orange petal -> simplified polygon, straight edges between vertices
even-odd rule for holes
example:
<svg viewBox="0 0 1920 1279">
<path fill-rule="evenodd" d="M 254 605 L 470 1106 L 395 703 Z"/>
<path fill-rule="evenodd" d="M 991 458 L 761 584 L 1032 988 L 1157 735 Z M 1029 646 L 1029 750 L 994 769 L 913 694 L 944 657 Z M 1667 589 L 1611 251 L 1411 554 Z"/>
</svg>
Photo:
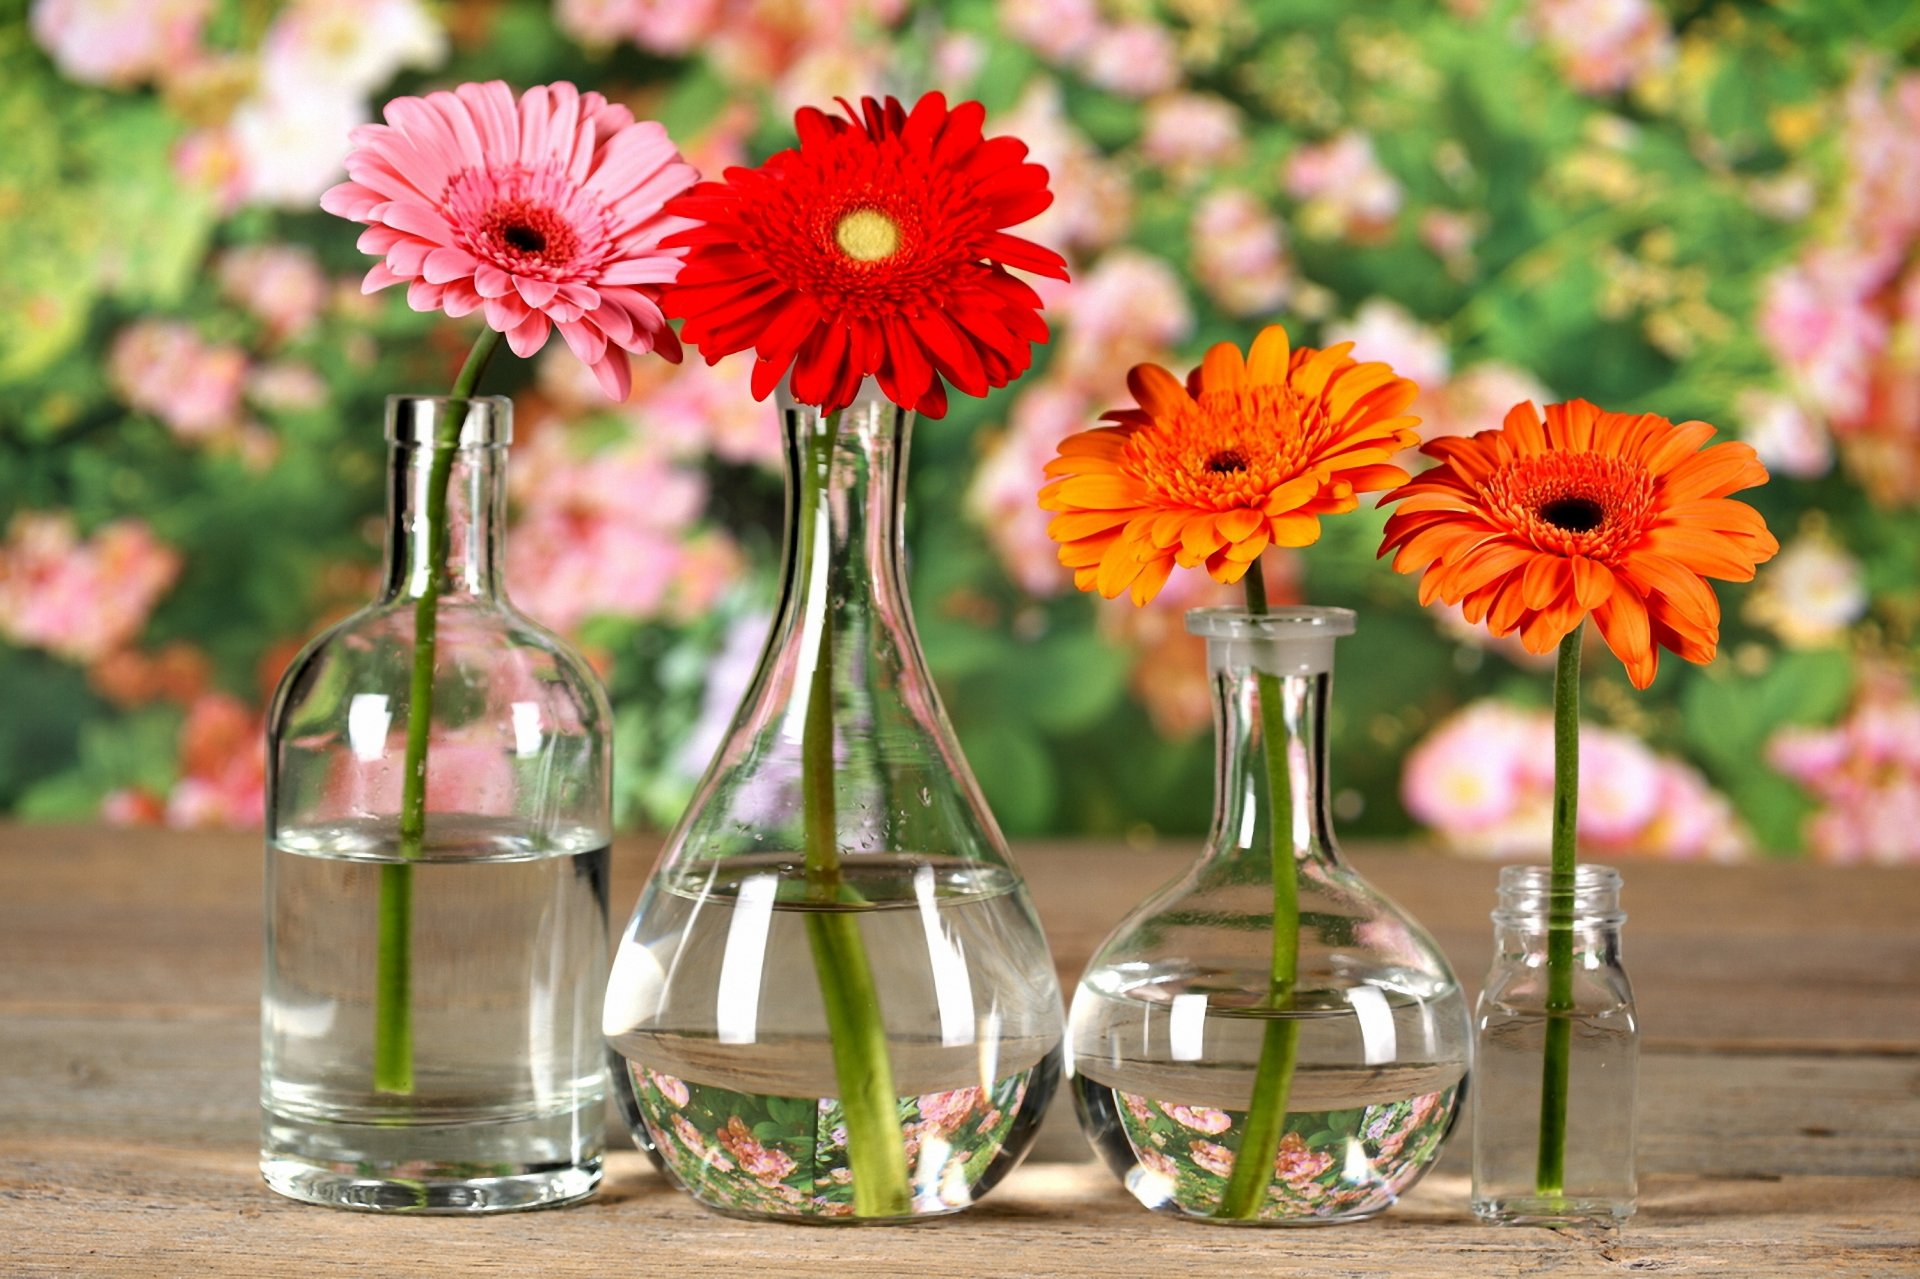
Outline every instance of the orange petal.
<svg viewBox="0 0 1920 1279">
<path fill-rule="evenodd" d="M 1548 609 L 1559 603 L 1563 596 L 1572 596 L 1572 568 L 1563 556 L 1538 552 L 1529 559 L 1522 578 L 1522 594 L 1528 608 L 1538 610 Z"/>
<path fill-rule="evenodd" d="M 1644 689 L 1651 683 L 1657 670 L 1658 654 L 1652 644 L 1648 612 L 1642 598 L 1631 590 L 1616 590 L 1605 603 L 1593 612 L 1593 617 L 1608 647 L 1622 663 L 1634 687 Z"/>
<path fill-rule="evenodd" d="M 1229 341 L 1214 344 L 1206 353 L 1201 364 L 1201 383 L 1210 390 L 1237 389 L 1243 386 L 1247 380 L 1247 370 L 1241 350 Z"/>
<path fill-rule="evenodd" d="M 1148 561 L 1141 566 L 1139 574 L 1134 580 L 1131 589 L 1131 599 L 1136 606 L 1143 606 L 1153 599 L 1168 579 L 1175 566 L 1172 555 L 1163 555 Z"/>
<path fill-rule="evenodd" d="M 1121 510 L 1081 511 L 1075 510 L 1056 515 L 1047 525 L 1047 534 L 1051 539 L 1062 542 L 1075 540 L 1105 532 L 1125 524 L 1130 517 L 1130 512 Z"/>
<path fill-rule="evenodd" d="M 1269 520 L 1269 529 L 1274 545 L 1296 548 L 1310 545 L 1319 539 L 1320 533 L 1318 517 L 1294 511 L 1271 516 Z"/>
<path fill-rule="evenodd" d="M 1247 370 L 1249 380 L 1254 384 L 1285 384 L 1290 353 L 1288 334 L 1281 325 L 1270 325 L 1262 330 L 1255 339 L 1248 355 Z"/>
<path fill-rule="evenodd" d="M 1683 461 L 1667 475 L 1663 495 L 1668 503 L 1675 504 L 1701 499 L 1722 497 L 1739 490 L 1765 484 L 1769 475 L 1751 446 L 1742 442 L 1728 441 L 1713 446 Z"/>
<path fill-rule="evenodd" d="M 1740 553 L 1736 543 L 1726 535 L 1711 530 L 1685 525 L 1657 524 L 1644 535 L 1642 543 L 1645 549 L 1675 560 L 1682 566 L 1704 576 L 1736 581 L 1750 581 L 1755 575 L 1754 561 Z"/>
<path fill-rule="evenodd" d="M 1137 481 L 1118 475 L 1072 475 L 1050 485 L 1046 491 L 1050 499 L 1062 504 L 1051 509 L 1131 509 L 1143 505 L 1143 493 Z"/>
<path fill-rule="evenodd" d="M 1530 401 L 1522 401 L 1511 408 L 1506 415 L 1502 426 L 1517 454 L 1529 456 L 1547 451 L 1547 438 L 1537 407 Z"/>
<path fill-rule="evenodd" d="M 1572 582 L 1574 598 L 1581 608 L 1589 610 L 1599 607 L 1615 588 L 1614 574 L 1606 565 L 1586 556 L 1573 556 L 1569 561 L 1572 571 Z"/>
<path fill-rule="evenodd" d="M 1185 387 L 1165 368 L 1151 364 L 1135 365 L 1128 375 L 1129 389 L 1140 405 L 1157 418 L 1170 418 L 1184 411 L 1191 411 L 1195 406 Z"/>
</svg>

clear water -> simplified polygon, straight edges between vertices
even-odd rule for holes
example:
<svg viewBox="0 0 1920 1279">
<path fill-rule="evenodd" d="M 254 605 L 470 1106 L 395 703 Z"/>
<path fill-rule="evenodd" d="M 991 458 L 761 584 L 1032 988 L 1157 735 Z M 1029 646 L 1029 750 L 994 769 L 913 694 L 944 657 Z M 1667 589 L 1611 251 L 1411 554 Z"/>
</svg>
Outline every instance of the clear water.
<svg viewBox="0 0 1920 1279">
<path fill-rule="evenodd" d="M 860 854 L 846 858 L 843 904 L 807 902 L 800 858 L 786 854 L 727 859 L 656 878 L 616 956 L 607 1009 L 607 1038 L 629 1065 L 637 1140 L 672 1178 L 707 1205 L 733 1213 L 829 1219 L 853 1213 L 838 1088 L 806 920 L 823 909 L 854 914 L 875 979 L 913 1184 L 915 1215 L 957 1211 L 984 1193 L 1023 1157 L 1059 1077 L 1061 1018 L 1049 955 L 1014 875 L 1002 867 Z"/>
<path fill-rule="evenodd" d="M 1564 1194 L 1543 1198 L 1536 1187 L 1546 1017 L 1537 1009 L 1519 1010 L 1496 1003 L 1482 1008 L 1477 1038 L 1474 1138 L 1474 1212 L 1485 1219 L 1523 1223 L 1631 1216 L 1637 1191 L 1634 1159 L 1637 1039 L 1631 1013 L 1623 1009 L 1572 1018 Z"/>
<path fill-rule="evenodd" d="M 530 1206 L 584 1195 L 598 1182 L 604 1140 L 605 1058 L 598 1025 L 606 966 L 607 847 L 593 836 L 536 845 L 493 824 L 436 819 L 430 826 L 431 846 L 412 864 L 412 1014 L 415 1088 L 406 1096 L 375 1091 L 372 1080 L 378 907 L 383 868 L 401 861 L 393 844 L 352 826 L 286 834 L 267 850 L 268 926 L 262 1026 L 263 1169 L 271 1185 L 296 1197 L 351 1206 L 463 1211 Z"/>
<path fill-rule="evenodd" d="M 1298 1055 L 1275 1172 L 1255 1221 L 1309 1223 L 1363 1218 L 1388 1208 L 1432 1165 L 1457 1115 L 1466 1062 L 1449 1052 L 1451 1027 L 1462 1017 L 1457 989 L 1424 990 L 1424 997 L 1371 982 L 1301 992 L 1298 1009 L 1282 1014 L 1250 1006 L 1237 984 L 1213 984 L 1199 974 L 1141 972 L 1145 980 L 1083 982 L 1073 1004 L 1074 1086 L 1083 1128 L 1103 1158 L 1140 1202 L 1155 1210 L 1215 1221 L 1238 1152 L 1267 1023 L 1278 1015 L 1299 1023 Z"/>
</svg>

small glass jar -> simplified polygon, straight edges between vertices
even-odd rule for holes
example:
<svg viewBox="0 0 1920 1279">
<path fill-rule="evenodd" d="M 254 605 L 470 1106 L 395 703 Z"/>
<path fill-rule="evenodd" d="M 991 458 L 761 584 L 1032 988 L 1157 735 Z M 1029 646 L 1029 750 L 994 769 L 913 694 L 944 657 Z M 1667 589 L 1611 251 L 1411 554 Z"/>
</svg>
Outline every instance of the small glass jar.
<svg viewBox="0 0 1920 1279">
<path fill-rule="evenodd" d="M 1540 866 L 1509 866 L 1501 872 L 1498 909 L 1493 913 L 1497 950 L 1476 1011 L 1473 1210 L 1482 1220 L 1500 1224 L 1561 1224 L 1622 1221 L 1635 1211 L 1637 1188 L 1634 1156 L 1638 1030 L 1632 989 L 1620 957 L 1620 874 L 1612 867 L 1577 866 L 1570 899 L 1555 903 L 1550 869 Z M 1572 991 L 1564 1002 L 1552 998 L 1548 958 L 1556 925 L 1571 942 Z M 1561 1055 L 1565 1059 L 1564 1118 L 1543 1102 Z"/>
<path fill-rule="evenodd" d="M 589 1194 L 601 1178 L 607 1072 L 597 1024 L 607 965 L 610 715 L 600 683 L 582 657 L 508 603 L 501 574 L 510 403 L 499 398 L 390 397 L 389 532 L 381 597 L 315 639 L 287 668 L 269 714 L 261 1080 L 263 1176 L 273 1189 L 295 1199 L 343 1208 L 442 1213 L 485 1212 L 562 1203 Z M 407 801 L 411 736 L 425 732 L 416 804 Z"/>
</svg>

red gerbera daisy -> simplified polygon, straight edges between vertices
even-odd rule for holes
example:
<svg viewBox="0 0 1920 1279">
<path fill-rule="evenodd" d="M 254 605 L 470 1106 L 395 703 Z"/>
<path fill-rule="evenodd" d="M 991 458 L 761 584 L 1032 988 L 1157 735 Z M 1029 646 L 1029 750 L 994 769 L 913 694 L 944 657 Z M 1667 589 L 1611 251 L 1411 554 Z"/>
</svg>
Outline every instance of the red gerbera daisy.
<svg viewBox="0 0 1920 1279">
<path fill-rule="evenodd" d="M 892 401 L 935 418 L 947 410 L 946 383 L 977 397 L 1020 376 L 1031 362 L 1030 344 L 1048 340 L 1039 295 L 1007 267 L 1065 280 L 1066 264 L 1058 254 L 1003 230 L 1036 216 L 1052 202 L 1044 167 L 1022 161 L 1028 148 L 1015 138 L 983 138 L 984 107 L 969 101 L 950 110 L 942 94 L 930 92 L 910 112 L 897 100 L 864 98 L 857 118 L 841 119 L 807 107 L 795 115 L 800 147 L 775 154 L 757 169 L 729 168 L 725 183 L 702 183 L 669 204 L 667 212 L 701 222 L 664 243 L 690 249 L 684 267 L 662 302 L 668 316 L 685 320 L 681 336 L 711 363 L 742 349 L 756 351 L 752 393 L 763 399 L 791 366 L 794 399 L 830 412 L 850 404 L 863 377 L 874 374 Z"/>
</svg>

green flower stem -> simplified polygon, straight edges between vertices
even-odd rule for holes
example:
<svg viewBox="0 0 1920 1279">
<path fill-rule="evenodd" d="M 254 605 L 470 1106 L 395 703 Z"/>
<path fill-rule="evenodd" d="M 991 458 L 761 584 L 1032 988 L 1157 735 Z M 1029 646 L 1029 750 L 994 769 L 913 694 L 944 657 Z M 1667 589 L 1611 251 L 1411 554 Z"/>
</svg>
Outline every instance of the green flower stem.
<svg viewBox="0 0 1920 1279">
<path fill-rule="evenodd" d="M 1553 811 L 1547 970 L 1548 981 L 1536 1190 L 1541 1197 L 1560 1197 L 1564 1192 L 1574 968 L 1573 908 L 1576 860 L 1576 825 L 1579 771 L 1580 651 L 1584 622 L 1564 638 L 1559 649 L 1554 688 L 1555 779 Z"/>
<path fill-rule="evenodd" d="M 911 1211 L 912 1193 L 889 1051 L 871 965 L 859 928 L 860 911 L 850 903 L 843 883 L 837 837 L 832 689 L 833 621 L 830 611 L 823 613 L 818 649 L 811 677 L 803 728 L 802 770 L 805 865 L 813 909 L 806 913 L 807 933 L 821 991 L 839 1095 L 847 1126 L 847 1149 L 855 1213 L 862 1217 L 900 1217 Z M 809 566 L 831 549 L 819 545 L 838 423 L 838 415 L 828 418 L 810 445 L 807 472 L 800 480 L 802 559 Z"/>
<path fill-rule="evenodd" d="M 1276 1015 L 1292 1009 L 1298 973 L 1299 929 L 1298 893 L 1292 837 L 1293 813 L 1285 750 L 1286 736 L 1278 675 L 1261 671 L 1257 676 L 1262 745 L 1267 775 L 1271 844 L 1270 861 L 1273 890 L 1273 928 L 1267 1009 Z M 1298 1019 L 1277 1015 L 1266 1018 L 1250 1103 L 1236 1156 L 1216 1216 L 1231 1219 L 1253 1219 L 1265 1203 L 1286 1122 L 1299 1036 Z M 1265 615 L 1268 610 L 1263 571 L 1256 560 L 1246 575 L 1247 608 L 1252 615 Z"/>
<path fill-rule="evenodd" d="M 464 414 L 450 411 L 438 419 L 429 470 L 424 515 L 427 573 L 415 603 L 415 640 L 410 686 L 399 832 L 401 861 L 381 867 L 376 964 L 373 1084 L 377 1092 L 409 1096 L 414 1088 L 411 994 L 412 863 L 423 853 L 426 821 L 427 758 L 433 709 L 437 637 L 437 603 L 442 590 L 449 535 L 447 519 L 448 490 Z M 482 330 L 455 380 L 450 398 L 470 398 L 502 336 L 488 326 Z"/>
</svg>

